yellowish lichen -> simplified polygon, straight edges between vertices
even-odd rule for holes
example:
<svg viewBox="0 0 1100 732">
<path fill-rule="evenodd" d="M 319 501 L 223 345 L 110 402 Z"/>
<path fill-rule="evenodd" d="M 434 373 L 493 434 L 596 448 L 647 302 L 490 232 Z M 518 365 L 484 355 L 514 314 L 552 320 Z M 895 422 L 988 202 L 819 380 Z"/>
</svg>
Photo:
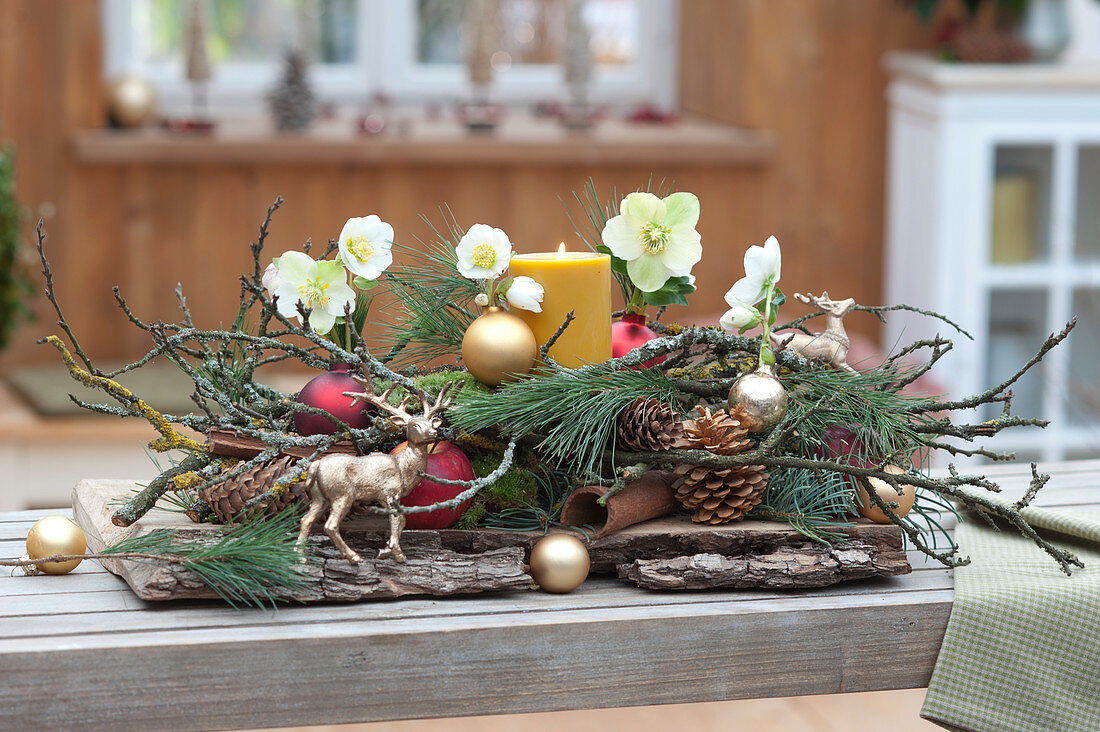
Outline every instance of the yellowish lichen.
<svg viewBox="0 0 1100 732">
<path fill-rule="evenodd" d="M 44 341 L 57 349 L 72 378 L 85 386 L 105 392 L 128 405 L 132 415 L 144 417 L 162 436 L 151 441 L 148 446 L 155 451 L 162 452 L 177 449 L 193 452 L 206 452 L 207 448 L 191 438 L 180 434 L 161 413 L 153 409 L 141 399 L 117 382 L 104 376 L 97 376 L 79 367 L 69 350 L 59 337 L 50 335 Z"/>
</svg>

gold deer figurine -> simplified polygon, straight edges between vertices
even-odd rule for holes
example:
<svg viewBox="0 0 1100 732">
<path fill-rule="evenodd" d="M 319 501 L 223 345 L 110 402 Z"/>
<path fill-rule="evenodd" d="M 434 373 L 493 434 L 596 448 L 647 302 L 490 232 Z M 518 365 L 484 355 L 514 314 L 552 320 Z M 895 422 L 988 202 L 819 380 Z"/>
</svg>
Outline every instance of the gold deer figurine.
<svg viewBox="0 0 1100 732">
<path fill-rule="evenodd" d="M 453 398 L 446 395 L 455 382 L 447 382 L 433 405 L 423 390 L 418 393 L 424 413 L 411 416 L 406 409 L 413 395 L 406 396 L 396 408 L 387 401 L 397 385 L 393 384 L 381 396 L 375 395 L 371 379 L 353 376 L 365 389 L 363 393 L 343 392 L 353 399 L 352 406 L 360 402 L 366 402 L 389 414 L 390 421 L 406 429 L 408 447 L 395 455 L 376 453 L 360 456 L 328 454 L 310 464 L 306 476 L 306 487 L 311 497 L 310 507 L 302 519 L 298 545 L 303 547 L 315 522 L 327 508 L 328 516 L 323 530 L 344 556 L 352 563 L 360 563 L 361 557 L 347 545 L 339 531 L 342 522 L 355 503 L 367 503 L 380 505 L 389 511 L 390 534 L 387 546 L 379 551 L 378 559 L 390 558 L 403 563 L 406 558 L 399 544 L 399 536 L 405 524 L 405 515 L 398 512 L 399 502 L 421 482 L 430 446 L 439 441 L 439 430 L 443 424 L 438 414 L 448 406 Z"/>
<path fill-rule="evenodd" d="M 795 333 L 770 334 L 775 347 L 789 349 L 806 358 L 820 360 L 830 364 L 836 368 L 853 373 L 858 373 L 845 362 L 850 344 L 842 322 L 843 317 L 855 307 L 855 301 L 851 298 L 839 301 L 830 300 L 827 290 L 820 296 L 794 294 L 795 298 L 804 303 L 813 305 L 826 314 L 826 331 L 817 334 Z"/>
</svg>

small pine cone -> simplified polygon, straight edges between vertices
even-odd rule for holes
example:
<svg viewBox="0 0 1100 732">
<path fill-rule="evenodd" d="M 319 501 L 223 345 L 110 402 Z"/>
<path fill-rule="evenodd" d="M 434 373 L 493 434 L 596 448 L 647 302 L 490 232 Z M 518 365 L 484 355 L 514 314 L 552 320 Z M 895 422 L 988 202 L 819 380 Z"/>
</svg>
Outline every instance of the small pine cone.
<svg viewBox="0 0 1100 732">
<path fill-rule="evenodd" d="M 673 486 L 678 501 L 687 509 L 693 511 L 692 520 L 700 523 L 719 524 L 737 520 L 761 502 L 768 476 L 764 466 L 755 465 L 714 468 L 682 463 L 674 468 L 677 479 Z M 747 451 L 752 445 L 746 426 L 723 410 L 712 413 L 708 408 L 699 407 L 699 417 L 684 423 L 684 436 L 676 442 L 676 447 L 688 449 L 705 449 L 717 455 L 735 455 Z"/>
<path fill-rule="evenodd" d="M 700 406 L 696 408 L 700 416 L 683 422 L 683 436 L 674 443 L 674 447 L 685 449 L 704 449 L 719 455 L 732 455 L 747 451 L 752 446 L 752 441 L 748 436 L 748 428 L 744 421 L 730 414 L 724 409 L 712 413 L 709 408 Z"/>
<path fill-rule="evenodd" d="M 662 451 L 670 449 L 672 445 L 683 437 L 683 425 L 672 408 L 656 399 L 639 397 L 625 407 L 619 418 L 617 428 L 617 440 L 619 444 L 631 451 Z"/>
<path fill-rule="evenodd" d="M 208 503 L 217 519 L 223 523 L 229 523 L 244 508 L 248 501 L 271 488 L 280 477 L 296 462 L 296 457 L 282 456 L 260 464 L 235 477 L 204 488 L 199 491 L 199 497 Z M 308 500 L 304 481 L 300 480 L 294 483 L 281 495 L 264 507 L 267 514 L 273 515 L 295 502 Z"/>
</svg>

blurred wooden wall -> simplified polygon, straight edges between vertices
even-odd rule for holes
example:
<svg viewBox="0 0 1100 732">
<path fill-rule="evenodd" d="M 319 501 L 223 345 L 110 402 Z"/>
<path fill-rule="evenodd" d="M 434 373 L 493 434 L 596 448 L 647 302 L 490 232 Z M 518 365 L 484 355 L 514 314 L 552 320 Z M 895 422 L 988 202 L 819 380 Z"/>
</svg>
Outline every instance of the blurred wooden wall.
<svg viewBox="0 0 1100 732">
<path fill-rule="evenodd" d="M 288 201 L 275 220 L 268 246 L 273 255 L 311 238 L 324 243 L 349 216 L 378 212 L 405 237 L 427 231 L 417 216 L 448 202 L 461 223 L 488 222 L 505 228 L 521 250 L 536 251 L 576 237 L 559 201 L 592 175 L 599 187 L 632 190 L 654 173 L 700 195 L 705 259 L 698 272 L 700 289 L 687 313 L 669 313 L 680 320 L 712 317 L 724 308 L 720 295 L 740 274 L 743 249 L 775 232 L 784 247 L 783 285 L 787 292 L 824 289 L 868 304 L 881 301 L 885 124 L 884 77 L 879 59 L 888 49 L 918 47 L 926 35 L 902 4 L 885 0 L 683 0 L 682 5 L 681 97 L 685 113 L 774 132 L 778 149 L 774 161 L 763 167 L 655 168 L 643 159 L 631 166 L 525 168 L 521 161 L 506 167 L 299 166 L 283 165 L 89 166 L 73 160 L 71 133 L 103 123 L 98 6 L 92 0 L 3 0 L 0 4 L 0 140 L 17 145 L 20 199 L 48 217 L 49 249 L 68 314 L 93 356 L 118 359 L 142 351 L 147 341 L 125 322 L 110 293 L 117 283 L 142 316 L 176 319 L 172 287 L 181 280 L 200 324 L 213 325 L 230 316 L 237 292 L 235 275 L 248 266 L 247 247 L 269 203 L 278 193 Z M 33 340 L 51 329 L 54 318 L 39 301 L 39 321 L 23 328 L 4 364 L 52 358 Z M 875 323 L 853 318 L 851 328 L 877 336 Z"/>
</svg>

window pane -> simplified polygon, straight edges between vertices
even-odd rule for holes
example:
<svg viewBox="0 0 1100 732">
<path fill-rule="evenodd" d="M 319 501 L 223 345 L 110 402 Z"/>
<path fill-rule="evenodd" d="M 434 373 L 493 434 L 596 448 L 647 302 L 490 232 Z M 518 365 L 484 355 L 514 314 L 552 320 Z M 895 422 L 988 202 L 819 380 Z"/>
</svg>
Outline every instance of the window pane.
<svg viewBox="0 0 1100 732">
<path fill-rule="evenodd" d="M 500 51 L 504 53 L 505 65 L 530 63 L 537 64 L 559 63 L 562 58 L 565 30 L 565 17 L 568 7 L 568 0 L 500 0 Z M 595 63 L 607 66 L 630 64 L 637 59 L 639 40 L 638 0 L 587 0 L 584 5 L 583 16 L 591 37 L 590 46 Z M 417 58 L 420 63 L 437 64 L 454 64 L 463 62 L 468 0 L 417 0 L 418 39 L 417 44 Z"/>
<path fill-rule="evenodd" d="M 1078 316 L 1078 322 L 1065 347 L 1069 347 L 1070 355 L 1069 374 L 1066 397 L 1066 411 L 1069 424 L 1077 426 L 1089 425 L 1097 428 L 1100 444 L 1100 289 L 1079 289 L 1074 293 L 1073 312 Z"/>
<path fill-rule="evenodd" d="M 1076 258 L 1083 260 L 1100 260 L 1100 146 L 1082 146 L 1078 157 L 1078 177 L 1076 219 Z"/>
<path fill-rule="evenodd" d="M 1053 152 L 1051 146 L 1022 146 L 1002 145 L 997 147 L 995 155 L 995 176 L 992 207 L 992 226 L 991 259 L 994 264 L 1011 264 L 1047 259 L 1049 248 L 1051 174 Z"/>
<path fill-rule="evenodd" d="M 206 4 L 209 31 L 208 50 L 213 63 L 238 62 L 268 62 L 280 59 L 288 47 L 300 43 L 321 63 L 346 63 L 354 61 L 357 0 L 219 0 Z M 186 22 L 187 0 L 140 0 L 133 5 L 132 15 L 140 62 L 171 62 L 181 58 L 184 26 Z"/>
<path fill-rule="evenodd" d="M 990 294 L 990 325 L 986 372 L 986 386 L 991 387 L 1008 378 L 1034 355 L 1046 337 L 1047 292 L 1040 290 L 1013 291 L 997 290 Z M 1013 387 L 1012 413 L 1020 416 L 1043 417 L 1042 376 L 1045 364 L 1040 364 L 1023 376 Z M 982 418 L 989 419 L 998 415 L 1002 408 L 1000 404 L 986 405 Z"/>
</svg>

